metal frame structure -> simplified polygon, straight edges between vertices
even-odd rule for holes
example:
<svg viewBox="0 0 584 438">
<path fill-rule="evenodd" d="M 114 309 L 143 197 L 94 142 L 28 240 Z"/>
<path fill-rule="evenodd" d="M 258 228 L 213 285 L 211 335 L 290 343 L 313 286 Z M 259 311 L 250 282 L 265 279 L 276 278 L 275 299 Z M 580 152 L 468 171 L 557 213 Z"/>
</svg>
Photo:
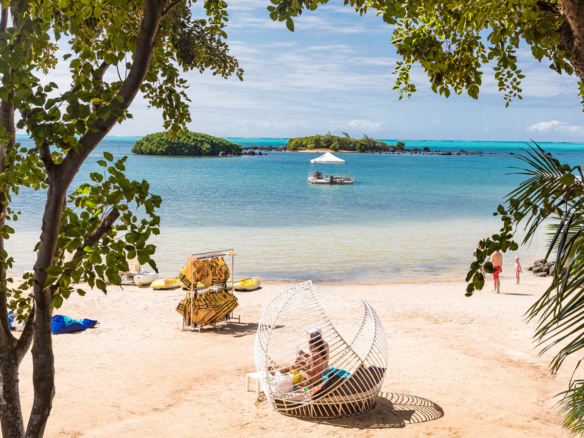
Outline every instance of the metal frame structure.
<svg viewBox="0 0 584 438">
<path fill-rule="evenodd" d="M 255 362 L 261 386 L 272 408 L 283 414 L 303 418 L 338 418 L 361 414 L 373 408 L 382 386 L 387 366 L 388 349 L 382 325 L 373 308 L 360 296 L 364 309 L 362 322 L 352 342 L 346 342 L 333 326 L 318 300 L 311 281 L 307 281 L 288 288 L 275 297 L 266 307 L 258 325 L 255 347 Z M 328 345 L 329 371 L 318 381 L 314 382 L 307 388 L 302 388 L 302 383 L 296 384 L 291 392 L 282 392 L 275 382 L 287 376 L 278 375 L 277 369 L 295 363 L 299 356 L 298 349 L 307 345 L 307 332 L 314 327 L 322 329 L 322 338 Z"/>
<path fill-rule="evenodd" d="M 218 291 L 223 290 L 233 295 L 235 279 L 234 278 L 234 259 L 236 254 L 234 249 L 228 249 L 224 250 L 192 254 L 189 258 L 195 258 L 199 260 L 210 259 L 220 257 L 226 257 L 231 256 L 231 269 L 230 273 L 231 277 L 231 286 L 229 287 L 227 283 L 222 283 L 214 284 L 208 287 L 194 287 L 196 281 L 191 281 L 191 288 L 187 291 L 186 298 L 193 298 L 188 294 L 202 294 L 208 291 L 213 290 Z M 190 299 L 191 322 L 190 326 L 186 321 L 186 318 L 183 318 L 183 330 L 197 331 L 201 332 L 202 327 L 209 325 L 213 327 L 216 327 L 218 323 L 234 321 L 240 322 L 240 316 L 235 317 L 233 312 L 227 315 L 226 319 L 212 324 L 195 324 L 193 321 L 193 311 L 194 313 L 193 299 Z M 192 265 L 191 266 L 191 278 L 193 278 Z"/>
</svg>

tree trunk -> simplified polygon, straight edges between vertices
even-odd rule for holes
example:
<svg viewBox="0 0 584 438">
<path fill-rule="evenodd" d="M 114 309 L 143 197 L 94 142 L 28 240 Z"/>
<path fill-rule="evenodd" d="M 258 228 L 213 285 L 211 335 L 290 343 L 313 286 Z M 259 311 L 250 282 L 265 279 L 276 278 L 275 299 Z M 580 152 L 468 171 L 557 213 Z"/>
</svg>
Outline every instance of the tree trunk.
<svg viewBox="0 0 584 438">
<path fill-rule="evenodd" d="M 33 407 L 30 416 L 26 432 L 26 437 L 35 438 L 39 438 L 43 437 L 45 429 L 52 407 L 52 403 L 55 393 L 54 379 L 55 373 L 51 329 L 52 315 L 47 306 L 43 311 L 36 310 L 34 321 L 34 341 L 32 349 L 33 363 L 33 375 L 34 397 Z"/>
<path fill-rule="evenodd" d="M 20 400 L 18 371 L 19 367 L 19 362 L 16 352 L 16 345 L 4 351 L 0 356 L 0 372 L 2 375 L 2 386 L 3 396 L 5 404 L 0 407 L 1 429 L 3 438 L 22 438 L 25 434 Z"/>
<path fill-rule="evenodd" d="M 40 239 L 40 244 L 34 269 L 34 298 L 36 308 L 34 318 L 33 349 L 32 347 L 33 368 L 34 401 L 26 432 L 26 437 L 42 437 L 49 417 L 55 392 L 54 381 L 55 372 L 51 330 L 52 316 L 50 309 L 52 287 L 45 288 L 44 284 L 48 276 L 46 268 L 52 266 L 56 250 L 67 187 L 61 187 L 58 171 L 47 169 L 49 185 Z"/>
<path fill-rule="evenodd" d="M 584 83 L 584 2 L 581 0 L 560 0 L 560 4 L 562 8 L 562 15 L 564 19 L 564 24 L 561 28 L 559 33 L 561 42 L 573 55 L 571 62 L 575 69 L 577 75 Z"/>
<path fill-rule="evenodd" d="M 6 272 L 1 263 L 5 258 L 4 238 L 0 235 L 0 426 L 3 438 L 23 438 L 25 433 L 20 399 L 18 371 L 21 358 L 18 353 L 18 341 L 10 332 L 8 320 Z M 7 100 L 0 101 L 0 125 L 5 129 L 7 134 L 12 134 L 12 138 L 0 148 L 0 174 L 6 172 L 9 166 L 5 161 L 9 150 L 15 147 L 15 130 L 14 105 L 10 100 L 14 93 L 10 93 Z M 9 187 L 5 187 L 0 193 L 0 228 L 5 224 L 7 207 L 6 203 Z M 3 8 L 0 14 L 0 33 L 7 31 L 8 15 L 8 8 Z"/>
<path fill-rule="evenodd" d="M 36 262 L 34 268 L 34 297 L 36 309 L 34 315 L 33 371 L 34 401 L 26 432 L 26 438 L 42 438 L 50 414 L 55 393 L 54 377 L 55 373 L 51 329 L 52 316 L 49 308 L 52 298 L 52 287 L 45 288 L 44 284 L 48 276 L 46 269 L 53 264 L 64 204 L 68 188 L 84 161 L 116 123 L 118 118 L 113 114 L 105 121 L 98 119 L 96 125 L 98 132 L 88 132 L 80 139 L 82 146 L 81 151 L 70 151 L 62 162 L 56 166 L 52 161 L 48 144 L 43 146 L 41 153 L 46 169 L 49 186 Z M 165 3 L 165 0 L 145 0 L 145 11 L 137 41 L 137 46 L 132 67 L 126 80 L 119 93 L 123 98 L 123 103 L 115 101 L 111 104 L 125 110 L 129 107 L 139 90 L 148 71 L 157 33 Z"/>
</svg>

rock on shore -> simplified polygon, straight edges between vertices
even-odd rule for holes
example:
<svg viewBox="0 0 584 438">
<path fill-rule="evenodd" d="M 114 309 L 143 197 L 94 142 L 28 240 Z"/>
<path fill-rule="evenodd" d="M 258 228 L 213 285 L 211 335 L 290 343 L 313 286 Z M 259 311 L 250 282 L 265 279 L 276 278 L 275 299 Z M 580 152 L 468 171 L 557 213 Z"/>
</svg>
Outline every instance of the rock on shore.
<svg viewBox="0 0 584 438">
<path fill-rule="evenodd" d="M 555 260 L 551 261 L 545 261 L 544 259 L 540 259 L 535 261 L 533 265 L 527 268 L 527 270 L 532 272 L 535 276 L 540 277 L 546 277 L 552 275 L 556 262 Z"/>
<path fill-rule="evenodd" d="M 411 155 L 415 154 L 426 155 L 460 156 L 467 155 L 482 156 L 483 152 L 479 151 L 471 152 L 462 149 L 456 152 L 450 151 L 445 151 L 436 149 L 432 150 L 426 146 L 421 149 L 417 148 L 405 149 L 399 149 L 394 145 L 389 145 L 385 146 L 374 146 L 365 153 L 375 154 L 402 154 Z M 297 152 L 294 150 L 288 150 L 287 147 L 261 146 L 250 146 L 248 147 L 243 147 L 243 155 L 249 155 L 253 156 L 258 155 L 265 155 L 266 152 Z M 356 152 L 354 151 L 339 151 L 342 152 Z"/>
</svg>

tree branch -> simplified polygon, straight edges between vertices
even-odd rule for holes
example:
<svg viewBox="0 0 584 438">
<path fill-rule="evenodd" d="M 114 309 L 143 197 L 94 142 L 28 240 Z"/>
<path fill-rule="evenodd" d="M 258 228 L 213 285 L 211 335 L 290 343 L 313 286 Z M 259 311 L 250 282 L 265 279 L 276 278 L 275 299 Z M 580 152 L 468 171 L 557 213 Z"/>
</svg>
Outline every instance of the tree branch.
<svg viewBox="0 0 584 438">
<path fill-rule="evenodd" d="M 103 97 L 103 91 L 104 93 L 103 84 L 103 77 L 110 65 L 107 62 L 103 61 L 99 67 L 101 71 L 101 75 L 100 75 L 94 79 L 97 81 L 101 84 L 101 90 L 98 96 L 101 100 Z M 100 102 L 99 104 L 95 104 L 93 105 L 93 109 L 94 113 L 96 113 L 101 109 L 103 105 Z"/>
<path fill-rule="evenodd" d="M 35 310 L 34 304 L 25 324 L 25 327 L 20 337 L 17 342 L 16 348 L 16 352 L 18 364 L 20 364 L 25 355 L 29 349 L 32 343 L 34 330 L 34 323 L 33 325 Z"/>
<path fill-rule="evenodd" d="M 554 15 L 559 16 L 563 16 L 562 11 L 560 6 L 556 4 L 543 1 L 540 0 L 536 2 L 536 5 L 539 11 L 544 12 L 548 12 Z"/>
<path fill-rule="evenodd" d="M 6 32 L 7 31 L 8 17 L 8 8 L 2 8 L 0 19 L 0 33 Z"/>
<path fill-rule="evenodd" d="M 8 348 L 9 345 L 13 343 L 16 339 L 12 334 L 8 322 L 8 310 L 7 306 L 8 304 L 5 290 L 2 293 L 0 290 L 0 349 Z"/>
<path fill-rule="evenodd" d="M 162 13 L 162 14 L 161 18 L 165 17 L 171 10 L 179 4 L 185 0 L 177 0 L 175 1 L 166 7 Z"/>
<path fill-rule="evenodd" d="M 164 7 L 164 0 L 145 0 L 144 13 L 137 39 L 133 65 L 118 94 L 122 99 L 122 103 L 115 100 L 109 105 L 112 109 L 116 108 L 123 111 L 128 109 L 139 91 L 149 69 L 156 37 Z M 117 122 L 119 118 L 112 111 L 107 120 L 97 119 L 93 125 L 98 132 L 87 131 L 79 140 L 82 146 L 79 151 L 70 150 L 60 166 L 61 170 L 61 183 L 64 187 L 68 187 L 84 161 Z"/>
<path fill-rule="evenodd" d="M 102 237 L 111 230 L 114 222 L 120 217 L 121 213 L 117 209 L 113 209 L 107 216 L 103 218 L 101 222 L 91 235 L 87 237 L 83 243 L 76 251 L 72 258 L 72 261 L 85 257 L 87 253 L 84 250 L 85 247 L 92 247 L 99 242 Z M 63 274 L 69 276 L 74 269 L 64 269 Z"/>
<path fill-rule="evenodd" d="M 45 141 L 41 146 L 41 152 L 40 150 L 41 158 L 47 171 L 47 175 L 51 176 L 50 175 L 50 173 L 55 165 L 51 155 L 49 142 Z"/>
</svg>

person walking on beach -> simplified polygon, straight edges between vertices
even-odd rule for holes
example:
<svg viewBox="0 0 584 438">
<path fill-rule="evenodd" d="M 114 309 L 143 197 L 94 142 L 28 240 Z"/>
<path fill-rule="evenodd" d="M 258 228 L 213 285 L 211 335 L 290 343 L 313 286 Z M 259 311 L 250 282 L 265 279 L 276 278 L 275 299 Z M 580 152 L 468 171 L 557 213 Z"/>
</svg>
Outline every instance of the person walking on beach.
<svg viewBox="0 0 584 438">
<path fill-rule="evenodd" d="M 522 273 L 522 270 L 519 257 L 515 257 L 515 271 L 517 283 L 515 284 L 520 284 L 520 273 Z"/>
<path fill-rule="evenodd" d="M 500 285 L 499 274 L 502 272 L 503 258 L 502 254 L 497 250 L 491 254 L 491 261 L 495 270 L 493 274 L 494 285 L 494 289 L 493 293 L 500 294 Z"/>
</svg>

